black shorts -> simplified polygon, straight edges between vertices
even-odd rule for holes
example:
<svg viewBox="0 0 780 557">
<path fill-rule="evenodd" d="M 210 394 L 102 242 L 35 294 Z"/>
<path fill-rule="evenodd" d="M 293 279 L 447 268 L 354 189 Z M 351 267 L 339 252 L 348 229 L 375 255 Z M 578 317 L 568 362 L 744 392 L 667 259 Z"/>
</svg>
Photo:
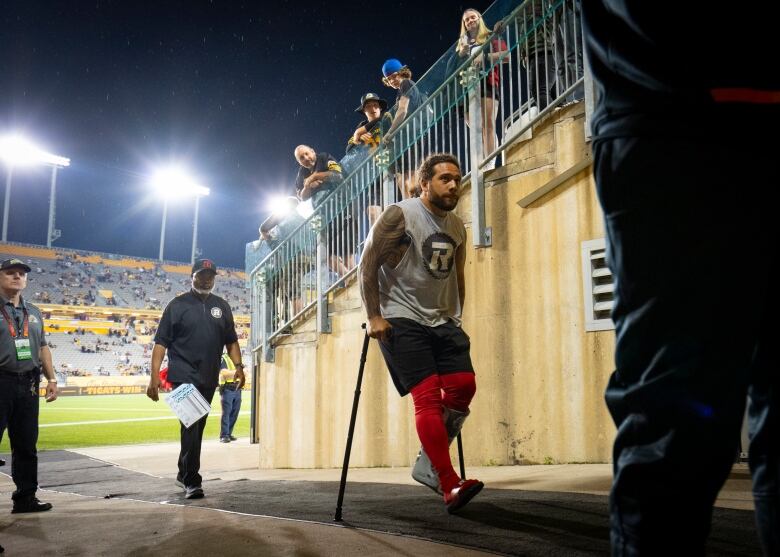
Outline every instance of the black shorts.
<svg viewBox="0 0 780 557">
<path fill-rule="evenodd" d="M 392 325 L 392 334 L 389 340 L 379 344 L 393 381 L 400 395 L 405 396 L 412 387 L 431 375 L 436 374 L 441 375 L 466 371 L 473 373 L 473 366 L 470 357 L 470 339 L 463 330 L 451 321 L 436 327 L 429 327 L 407 318 L 389 318 L 388 322 Z"/>
<path fill-rule="evenodd" d="M 480 85 L 480 92 L 481 98 L 491 98 L 495 99 L 497 96 L 497 90 L 500 90 L 500 83 L 495 85 L 491 83 L 491 79 L 486 79 Z"/>
</svg>

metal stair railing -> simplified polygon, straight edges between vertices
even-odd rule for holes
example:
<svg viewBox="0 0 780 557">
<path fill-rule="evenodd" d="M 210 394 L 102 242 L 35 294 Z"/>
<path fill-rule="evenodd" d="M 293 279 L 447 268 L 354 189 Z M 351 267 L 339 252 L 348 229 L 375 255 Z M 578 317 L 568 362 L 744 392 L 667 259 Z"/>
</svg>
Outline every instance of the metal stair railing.
<svg viewBox="0 0 780 557">
<path fill-rule="evenodd" d="M 294 321 L 316 309 L 318 334 L 330 332 L 328 301 L 331 292 L 344 287 L 357 270 L 360 254 L 372 223 L 384 207 L 404 197 L 416 183 L 414 173 L 426 156 L 436 152 L 451 152 L 461 160 L 462 174 L 471 182 L 474 247 L 488 247 L 491 243 L 490 229 L 485 223 L 483 174 L 506 148 L 527 136 L 535 123 L 564 103 L 581 100 L 583 84 L 582 39 L 578 0 L 526 0 L 502 15 L 498 1 L 484 14 L 486 19 L 492 10 L 501 21 L 483 47 L 460 59 L 452 46 L 415 85 L 426 100 L 377 148 L 357 147 L 342 159 L 343 181 L 317 196 L 313 213 L 294 226 L 291 233 L 264 257 L 250 273 L 252 321 L 251 340 L 253 351 L 262 350 L 265 360 L 273 362 L 275 341 L 289 332 Z M 502 123 L 498 137 L 495 121 Z"/>
</svg>

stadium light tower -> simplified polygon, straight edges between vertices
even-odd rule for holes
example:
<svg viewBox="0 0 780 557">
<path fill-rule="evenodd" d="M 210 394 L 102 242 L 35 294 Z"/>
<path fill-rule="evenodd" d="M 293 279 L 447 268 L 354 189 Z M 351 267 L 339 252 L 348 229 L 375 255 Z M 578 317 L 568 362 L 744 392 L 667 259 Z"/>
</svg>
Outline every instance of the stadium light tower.
<svg viewBox="0 0 780 557">
<path fill-rule="evenodd" d="M 22 166 L 47 165 L 52 167 L 52 172 L 50 186 L 50 196 L 47 241 L 47 247 L 51 247 L 51 242 L 60 236 L 54 228 L 55 216 L 56 184 L 57 172 L 59 168 L 70 166 L 70 159 L 46 152 L 19 135 L 10 135 L 0 138 L 0 157 L 5 163 L 7 167 L 7 172 L 3 215 L 2 238 L 3 243 L 7 240 L 7 233 L 10 205 L 10 194 L 14 168 Z"/>
<path fill-rule="evenodd" d="M 195 213 L 194 217 L 191 262 L 193 264 L 196 252 L 199 209 L 199 198 L 210 194 L 210 190 L 196 183 L 194 179 L 181 169 L 176 167 L 170 167 L 157 171 L 152 179 L 152 185 L 163 198 L 163 212 L 158 260 L 163 262 L 164 246 L 168 203 L 171 198 L 195 196 Z"/>
</svg>

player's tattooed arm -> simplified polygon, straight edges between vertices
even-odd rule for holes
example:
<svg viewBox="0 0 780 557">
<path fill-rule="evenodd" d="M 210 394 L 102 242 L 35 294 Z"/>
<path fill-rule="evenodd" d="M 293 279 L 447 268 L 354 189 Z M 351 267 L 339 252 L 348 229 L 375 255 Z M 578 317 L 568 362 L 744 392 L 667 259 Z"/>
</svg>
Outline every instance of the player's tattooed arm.
<svg viewBox="0 0 780 557">
<path fill-rule="evenodd" d="M 380 308 L 378 274 L 379 268 L 385 264 L 396 266 L 404 255 L 407 245 L 402 241 L 405 237 L 405 224 L 403 212 L 398 206 L 390 205 L 381 215 L 372 228 L 363 253 L 359 269 L 360 278 L 361 294 L 369 319 L 380 315 Z"/>
<path fill-rule="evenodd" d="M 391 204 L 381 215 L 372 228 L 366 243 L 359 267 L 359 275 L 362 299 L 366 309 L 369 320 L 381 316 L 380 309 L 378 274 L 379 268 L 385 264 L 396 266 L 401 260 L 408 246 L 404 241 L 405 237 L 405 223 L 402 208 Z"/>
</svg>

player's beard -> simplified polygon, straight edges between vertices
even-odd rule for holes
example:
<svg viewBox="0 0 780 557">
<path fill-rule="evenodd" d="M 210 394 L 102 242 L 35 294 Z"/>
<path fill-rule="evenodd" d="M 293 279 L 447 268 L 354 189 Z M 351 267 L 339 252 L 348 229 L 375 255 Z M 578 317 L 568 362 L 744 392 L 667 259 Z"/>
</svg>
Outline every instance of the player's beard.
<svg viewBox="0 0 780 557">
<path fill-rule="evenodd" d="M 452 211 L 457 205 L 459 198 L 457 195 L 449 196 L 439 196 L 435 194 L 432 190 L 428 190 L 428 198 L 431 204 L 441 210 L 446 211 Z"/>
</svg>

